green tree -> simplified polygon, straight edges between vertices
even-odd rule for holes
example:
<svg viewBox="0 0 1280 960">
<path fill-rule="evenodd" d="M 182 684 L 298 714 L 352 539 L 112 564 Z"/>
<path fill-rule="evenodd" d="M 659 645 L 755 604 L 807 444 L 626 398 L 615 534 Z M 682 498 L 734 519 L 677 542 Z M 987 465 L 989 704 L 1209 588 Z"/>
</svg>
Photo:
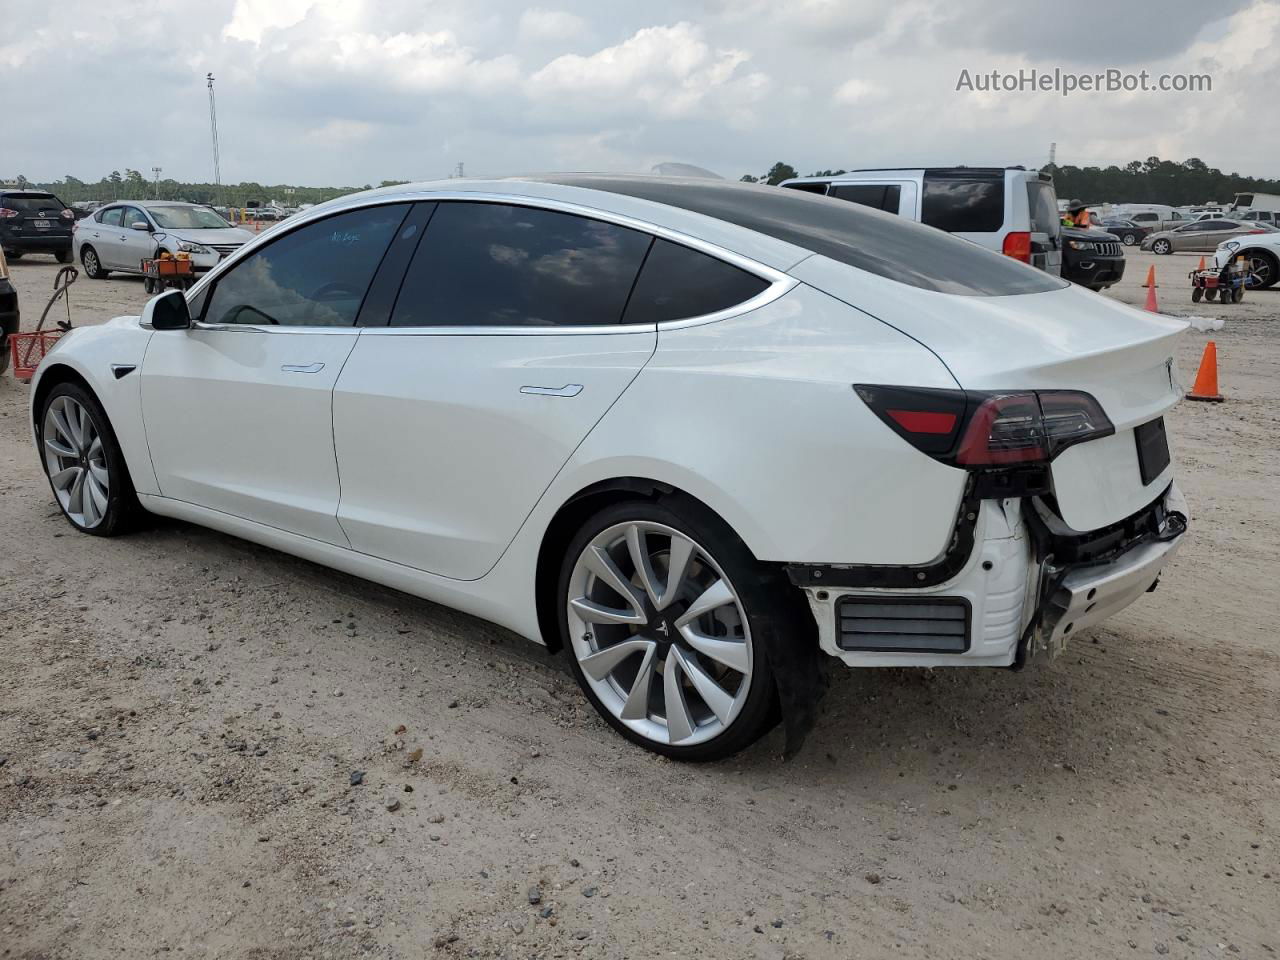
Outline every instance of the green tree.
<svg viewBox="0 0 1280 960">
<path fill-rule="evenodd" d="M 764 176 L 764 180 L 770 185 L 776 185 L 787 179 L 795 178 L 799 175 L 796 170 L 791 166 L 782 162 L 776 162 Z"/>
</svg>

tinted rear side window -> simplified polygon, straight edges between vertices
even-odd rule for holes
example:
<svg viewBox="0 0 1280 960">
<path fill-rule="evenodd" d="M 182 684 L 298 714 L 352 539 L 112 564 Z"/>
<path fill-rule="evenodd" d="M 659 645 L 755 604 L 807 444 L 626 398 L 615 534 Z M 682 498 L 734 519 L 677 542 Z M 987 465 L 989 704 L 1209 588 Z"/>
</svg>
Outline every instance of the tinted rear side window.
<svg viewBox="0 0 1280 960">
<path fill-rule="evenodd" d="M 99 215 L 98 221 L 106 225 L 119 226 L 122 224 L 123 208 L 115 207 L 107 210 Z"/>
<path fill-rule="evenodd" d="M 980 177 L 969 178 L 950 174 L 940 176 L 925 174 L 922 204 L 922 221 L 927 225 L 949 232 L 994 232 L 1000 230 L 1004 221 L 1004 177 L 999 179 Z"/>
<path fill-rule="evenodd" d="M 54 196 L 49 194 L 23 195 L 8 194 L 0 197 L 0 207 L 14 210 L 26 214 L 33 214 L 43 212 L 57 214 L 63 209 L 63 204 Z"/>
<path fill-rule="evenodd" d="M 594 175 L 565 175 L 536 178 L 542 182 L 560 183 L 640 198 L 695 212 L 749 229 L 882 277 L 924 289 L 962 295 L 997 296 L 1040 292 L 1067 287 L 1067 282 L 968 242 L 903 218 L 859 205 L 795 190 L 722 181 Z"/>
<path fill-rule="evenodd" d="M 871 208 L 897 214 L 899 210 L 901 189 L 899 185 L 843 184 L 834 186 L 829 195 L 848 201 L 859 203 Z"/>
<path fill-rule="evenodd" d="M 647 234 L 598 220 L 535 208 L 501 204 L 454 201 L 439 203 L 405 277 L 391 321 L 391 326 L 554 326 L 617 325 L 652 238 Z"/>
<path fill-rule="evenodd" d="M 717 312 L 740 304 L 758 295 L 768 287 L 768 282 L 731 264 L 687 247 L 656 238 L 637 281 L 625 314 L 625 323 L 652 323 L 695 317 Z"/>
</svg>

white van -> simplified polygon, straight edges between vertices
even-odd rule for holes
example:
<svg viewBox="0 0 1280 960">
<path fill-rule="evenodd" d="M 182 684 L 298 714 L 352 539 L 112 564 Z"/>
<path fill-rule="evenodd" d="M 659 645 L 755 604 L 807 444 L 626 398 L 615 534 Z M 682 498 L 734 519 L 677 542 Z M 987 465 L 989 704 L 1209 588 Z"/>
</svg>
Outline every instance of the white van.
<svg viewBox="0 0 1280 960">
<path fill-rule="evenodd" d="M 812 192 L 856 202 L 934 226 L 1057 275 L 1061 272 L 1060 216 L 1052 176 L 1018 167 L 885 168 L 856 170 L 834 176 L 797 178 L 781 182 L 783 187 Z"/>
</svg>

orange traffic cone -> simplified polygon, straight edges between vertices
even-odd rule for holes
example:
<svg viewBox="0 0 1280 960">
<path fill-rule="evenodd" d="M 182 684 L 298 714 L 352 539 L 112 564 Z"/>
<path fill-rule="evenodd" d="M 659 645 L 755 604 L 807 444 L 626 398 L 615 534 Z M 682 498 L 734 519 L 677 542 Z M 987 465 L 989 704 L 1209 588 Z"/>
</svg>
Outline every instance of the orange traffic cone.
<svg viewBox="0 0 1280 960">
<path fill-rule="evenodd" d="M 1150 265 L 1147 277 L 1143 287 L 1148 288 L 1154 288 L 1157 286 L 1156 282 L 1155 269 L 1154 265 Z"/>
<path fill-rule="evenodd" d="M 1202 255 L 1200 259 L 1198 264 L 1197 271 L 1204 271 L 1206 268 L 1206 261 L 1204 256 Z"/>
<path fill-rule="evenodd" d="M 1211 340 L 1207 342 L 1192 390 L 1186 394 L 1187 399 L 1214 402 L 1224 402 L 1224 397 L 1218 392 L 1217 359 L 1215 341 Z"/>
<path fill-rule="evenodd" d="M 1148 286 L 1146 301 L 1144 305 L 1144 309 L 1150 312 L 1159 313 L 1155 284 Z"/>
</svg>

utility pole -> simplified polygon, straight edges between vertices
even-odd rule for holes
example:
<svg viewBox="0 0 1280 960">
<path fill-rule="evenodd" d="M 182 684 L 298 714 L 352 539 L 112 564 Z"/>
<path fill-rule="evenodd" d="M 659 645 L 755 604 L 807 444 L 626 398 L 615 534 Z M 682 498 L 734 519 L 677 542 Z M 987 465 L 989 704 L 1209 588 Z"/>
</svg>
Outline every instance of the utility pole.
<svg viewBox="0 0 1280 960">
<path fill-rule="evenodd" d="M 219 144 L 216 115 L 216 108 L 214 88 L 214 77 L 212 73 L 207 73 L 207 82 L 211 128 L 214 172 L 214 180 L 217 194 L 221 194 L 220 159 Z"/>
<path fill-rule="evenodd" d="M 160 173 L 162 172 L 162 168 L 158 166 L 153 166 L 152 168 L 154 176 L 155 186 L 155 199 L 160 199 L 159 192 L 159 183 Z"/>
</svg>

